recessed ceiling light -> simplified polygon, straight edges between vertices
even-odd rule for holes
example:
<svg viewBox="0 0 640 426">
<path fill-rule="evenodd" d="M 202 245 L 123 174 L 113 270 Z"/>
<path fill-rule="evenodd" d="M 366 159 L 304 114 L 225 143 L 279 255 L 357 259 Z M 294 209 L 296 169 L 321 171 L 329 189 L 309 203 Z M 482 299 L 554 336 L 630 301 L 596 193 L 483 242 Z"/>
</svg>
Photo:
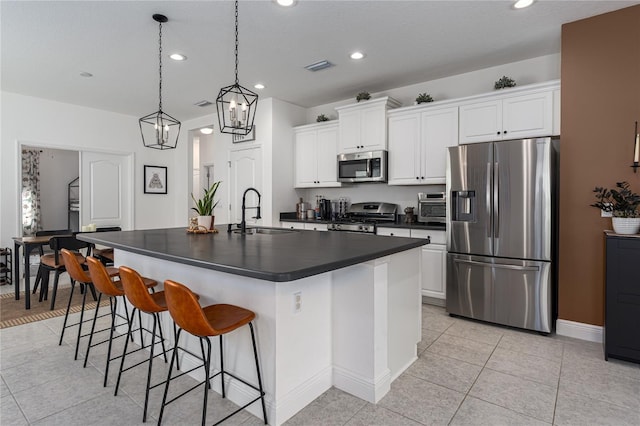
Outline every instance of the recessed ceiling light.
<svg viewBox="0 0 640 426">
<path fill-rule="evenodd" d="M 183 61 L 187 59 L 188 58 L 184 55 L 179 53 L 174 53 L 168 56 L 175 61 Z"/>
<path fill-rule="evenodd" d="M 80 72 L 80 76 L 89 78 L 94 76 L 92 75 L 94 74 L 84 71 L 82 72 Z"/>
<path fill-rule="evenodd" d="M 254 85 L 254 88 L 259 89 L 263 89 L 265 88 L 264 84 L 260 83 L 258 83 Z"/>
<path fill-rule="evenodd" d="M 297 2 L 294 0 L 276 0 L 276 3 L 281 6 L 285 7 L 289 7 L 294 5 Z"/>
<path fill-rule="evenodd" d="M 213 128 L 211 127 L 204 127 L 200 129 L 200 131 L 202 134 L 209 135 L 213 133 Z"/>
<path fill-rule="evenodd" d="M 514 3 L 513 7 L 516 9 L 520 9 L 525 8 L 532 5 L 534 1 L 535 0 L 518 0 Z"/>
<path fill-rule="evenodd" d="M 365 55 L 361 52 L 357 51 L 352 53 L 351 53 L 350 57 L 352 58 L 350 59 L 358 60 L 364 58 Z"/>
</svg>

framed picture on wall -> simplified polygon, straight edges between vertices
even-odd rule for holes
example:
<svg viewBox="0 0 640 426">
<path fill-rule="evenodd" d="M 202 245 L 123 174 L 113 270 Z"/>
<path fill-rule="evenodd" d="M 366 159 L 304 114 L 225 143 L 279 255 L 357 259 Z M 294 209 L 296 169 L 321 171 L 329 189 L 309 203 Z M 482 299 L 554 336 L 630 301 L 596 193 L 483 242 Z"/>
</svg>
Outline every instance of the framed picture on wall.
<svg viewBox="0 0 640 426">
<path fill-rule="evenodd" d="M 232 142 L 235 143 L 239 143 L 243 142 L 254 141 L 255 139 L 255 135 L 256 127 L 254 124 L 251 131 L 246 135 L 242 135 L 232 134 Z"/>
<path fill-rule="evenodd" d="M 160 166 L 156 166 L 144 165 L 144 194 L 167 194 L 167 167 Z"/>
</svg>

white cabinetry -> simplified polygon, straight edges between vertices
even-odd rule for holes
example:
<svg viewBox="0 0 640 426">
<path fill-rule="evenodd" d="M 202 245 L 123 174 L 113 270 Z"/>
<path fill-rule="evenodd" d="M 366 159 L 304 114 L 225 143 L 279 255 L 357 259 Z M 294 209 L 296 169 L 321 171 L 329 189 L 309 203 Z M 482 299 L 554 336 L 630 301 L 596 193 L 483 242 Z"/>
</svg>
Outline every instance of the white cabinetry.
<svg viewBox="0 0 640 426">
<path fill-rule="evenodd" d="M 389 185 L 408 185 L 445 184 L 447 147 L 458 145 L 458 107 L 434 108 L 424 107 L 418 110 L 412 108 L 410 111 L 398 112 L 393 111 L 389 113 Z"/>
<path fill-rule="evenodd" d="M 326 223 L 320 223 L 298 222 L 285 222 L 281 222 L 281 227 L 291 229 L 301 229 L 319 231 L 328 231 Z"/>
<path fill-rule="evenodd" d="M 377 235 L 397 236 L 401 237 L 424 238 L 430 238 L 431 243 L 422 247 L 421 257 L 422 267 L 421 277 L 422 295 L 430 298 L 444 301 L 446 297 L 446 242 L 445 231 L 438 230 L 395 228 L 381 228 L 377 228 Z"/>
<path fill-rule="evenodd" d="M 337 158 L 338 124 L 334 122 L 295 127 L 295 188 L 319 187 L 338 187 L 342 185 L 337 181 Z"/>
<path fill-rule="evenodd" d="M 514 139 L 552 135 L 554 131 L 554 91 L 559 87 L 546 85 L 538 85 L 520 90 L 512 89 L 506 89 L 509 94 L 491 95 L 479 97 L 460 106 L 459 129 L 459 144 L 491 141 L 505 139 Z"/>
<path fill-rule="evenodd" d="M 364 151 L 387 150 L 387 136 L 386 113 L 388 109 L 398 107 L 399 103 L 395 100 L 389 97 L 381 98 L 336 108 L 339 116 L 339 144 L 338 153 L 347 153 Z"/>
</svg>

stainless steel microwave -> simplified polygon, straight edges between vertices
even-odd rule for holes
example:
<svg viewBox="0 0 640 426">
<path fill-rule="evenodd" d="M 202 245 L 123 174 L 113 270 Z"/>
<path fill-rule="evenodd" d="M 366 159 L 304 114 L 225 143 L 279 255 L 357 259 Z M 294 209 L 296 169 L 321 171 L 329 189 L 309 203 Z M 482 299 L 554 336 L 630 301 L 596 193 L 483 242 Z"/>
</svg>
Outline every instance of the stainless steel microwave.
<svg viewBox="0 0 640 426">
<path fill-rule="evenodd" d="M 337 156 L 337 164 L 338 182 L 344 182 L 354 183 L 363 182 L 387 182 L 387 151 L 382 150 L 380 151 L 373 151 L 353 153 L 341 154 Z"/>
</svg>

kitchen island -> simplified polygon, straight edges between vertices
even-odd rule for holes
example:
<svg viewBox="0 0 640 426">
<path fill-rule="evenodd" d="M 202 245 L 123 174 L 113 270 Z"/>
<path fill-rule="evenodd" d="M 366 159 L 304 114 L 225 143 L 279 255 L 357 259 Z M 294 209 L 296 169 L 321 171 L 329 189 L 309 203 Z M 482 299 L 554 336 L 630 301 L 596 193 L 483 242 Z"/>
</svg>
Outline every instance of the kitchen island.
<svg viewBox="0 0 640 426">
<path fill-rule="evenodd" d="M 254 311 L 269 424 L 281 424 L 332 386 L 374 403 L 380 400 L 390 389 L 390 385 L 416 358 L 416 345 L 421 339 L 420 280 L 420 248 L 426 240 L 346 233 L 262 228 L 247 234 L 226 231 L 226 225 L 219 225 L 222 232 L 215 234 L 187 234 L 185 228 L 79 234 L 78 239 L 115 248 L 115 266 L 126 265 L 160 282 L 170 279 L 183 283 L 200 295 L 200 304 L 231 303 Z M 256 382 L 248 329 L 240 329 L 225 338 L 226 366 L 247 380 Z M 231 381 L 226 396 L 240 405 L 251 398 L 245 388 Z M 200 346 L 196 339 L 185 339 L 180 343 L 197 354 Z M 197 361 L 186 356 L 181 363 L 195 366 Z M 254 404 L 248 410 L 260 417 L 259 406 Z M 163 320 L 168 331 L 172 325 L 167 314 Z M 193 373 L 200 381 L 205 377 L 200 370 Z M 220 360 L 212 360 L 214 370 Z M 213 387 L 219 391 L 219 382 Z"/>
</svg>

